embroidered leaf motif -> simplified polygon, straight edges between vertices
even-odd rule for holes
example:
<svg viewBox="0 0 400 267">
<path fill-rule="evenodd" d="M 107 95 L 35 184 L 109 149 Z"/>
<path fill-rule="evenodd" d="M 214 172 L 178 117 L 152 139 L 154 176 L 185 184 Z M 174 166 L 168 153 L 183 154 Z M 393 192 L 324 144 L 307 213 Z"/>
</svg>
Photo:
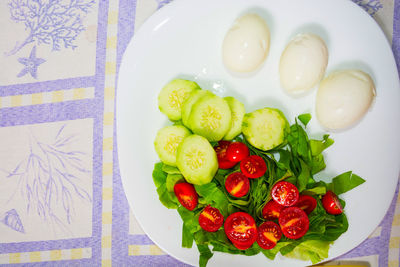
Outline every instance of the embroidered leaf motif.
<svg viewBox="0 0 400 267">
<path fill-rule="evenodd" d="M 76 48 L 75 39 L 85 28 L 82 22 L 84 18 L 90 11 L 96 0 L 10 0 L 8 4 L 12 21 L 19 23 L 23 23 L 29 35 L 22 42 L 17 42 L 14 48 L 6 55 L 12 55 L 16 53 L 22 48 L 28 44 L 34 42 L 38 45 L 44 44 L 51 45 L 54 52 L 62 49 L 60 48 Z"/>
</svg>

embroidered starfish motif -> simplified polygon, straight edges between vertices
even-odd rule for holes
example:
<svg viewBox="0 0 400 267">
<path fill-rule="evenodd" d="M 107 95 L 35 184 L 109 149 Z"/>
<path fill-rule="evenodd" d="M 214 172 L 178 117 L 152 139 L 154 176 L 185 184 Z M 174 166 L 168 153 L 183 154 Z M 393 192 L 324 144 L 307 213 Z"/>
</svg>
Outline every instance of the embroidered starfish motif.
<svg viewBox="0 0 400 267">
<path fill-rule="evenodd" d="M 36 57 L 36 46 L 34 46 L 31 51 L 30 56 L 26 58 L 27 57 L 18 58 L 18 62 L 24 65 L 25 66 L 17 76 L 18 78 L 23 76 L 27 74 L 28 72 L 33 78 L 37 79 L 37 70 L 38 66 L 45 62 L 46 60 L 39 58 Z"/>
</svg>

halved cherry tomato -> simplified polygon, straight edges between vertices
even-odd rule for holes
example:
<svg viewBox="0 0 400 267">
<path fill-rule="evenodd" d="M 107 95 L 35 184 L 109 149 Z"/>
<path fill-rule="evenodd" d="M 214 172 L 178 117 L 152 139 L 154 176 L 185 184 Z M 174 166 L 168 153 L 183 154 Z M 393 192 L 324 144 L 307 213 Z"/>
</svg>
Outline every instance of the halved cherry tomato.
<svg viewBox="0 0 400 267">
<path fill-rule="evenodd" d="M 244 143 L 240 142 L 232 142 L 228 147 L 226 151 L 227 155 L 227 159 L 233 162 L 239 162 L 245 158 L 249 156 L 249 150 L 247 146 Z"/>
<path fill-rule="evenodd" d="M 278 219 L 281 212 L 284 207 L 273 200 L 268 201 L 263 208 L 262 213 L 263 218 L 266 220 L 273 220 Z"/>
<path fill-rule="evenodd" d="M 274 222 L 270 221 L 268 221 L 263 223 L 258 227 L 257 232 L 258 232 L 257 237 L 257 242 L 260 247 L 264 249 L 271 249 L 275 247 L 277 243 L 281 238 L 282 234 L 282 232 L 279 226 L 279 225 Z"/>
<path fill-rule="evenodd" d="M 245 250 L 249 248 L 254 244 L 250 243 L 244 245 L 239 243 L 233 242 L 232 242 L 234 246 L 238 249 L 243 250 Z"/>
<path fill-rule="evenodd" d="M 317 205 L 317 201 L 314 197 L 307 195 L 300 195 L 298 200 L 295 206 L 300 208 L 301 209 L 306 212 L 307 216 L 308 215 L 315 209 Z"/>
<path fill-rule="evenodd" d="M 227 153 L 226 153 L 228 146 L 232 143 L 229 141 L 222 140 L 217 143 L 219 144 L 215 146 L 214 149 L 216 151 L 219 167 L 219 168 L 224 169 L 229 169 L 236 165 L 237 163 L 238 162 L 233 162 L 228 160 L 227 157 Z"/>
<path fill-rule="evenodd" d="M 299 198 L 299 192 L 296 186 L 291 183 L 284 181 L 280 181 L 274 185 L 271 191 L 272 198 L 279 204 L 284 206 L 286 207 L 295 205 Z"/>
<path fill-rule="evenodd" d="M 327 212 L 327 213 L 335 215 L 341 214 L 343 212 L 343 208 L 336 194 L 331 191 L 327 191 L 327 192 L 322 198 L 322 202 L 323 206 Z"/>
<path fill-rule="evenodd" d="M 255 155 L 251 155 L 241 161 L 240 166 L 241 171 L 249 178 L 258 178 L 264 175 L 267 169 L 267 167 L 265 161 L 259 156 Z"/>
<path fill-rule="evenodd" d="M 224 230 L 229 240 L 239 249 L 247 249 L 256 241 L 257 237 L 257 228 L 254 220 L 250 214 L 243 212 L 235 212 L 227 217 L 224 224 Z"/>
<path fill-rule="evenodd" d="M 198 196 L 193 185 L 186 182 L 181 182 L 183 183 L 179 183 L 175 184 L 174 188 L 174 192 L 179 202 L 186 208 L 191 211 L 195 209 L 198 203 Z"/>
<path fill-rule="evenodd" d="M 209 205 L 207 207 L 203 209 L 199 216 L 199 223 L 202 228 L 206 231 L 210 232 L 214 232 L 218 230 L 222 225 L 224 220 L 223 216 L 217 208 L 214 208 Z"/>
<path fill-rule="evenodd" d="M 297 239 L 305 235 L 309 228 L 309 220 L 306 213 L 301 209 L 297 207 L 289 207 L 284 209 L 283 209 L 280 215 L 279 220 L 279 224 L 284 235 L 288 238 L 293 239 Z"/>
<path fill-rule="evenodd" d="M 241 197 L 247 194 L 250 188 L 250 184 L 249 180 L 243 173 L 239 172 L 234 172 L 228 176 L 225 182 L 225 187 L 226 189 L 232 196 L 237 197 Z"/>
</svg>

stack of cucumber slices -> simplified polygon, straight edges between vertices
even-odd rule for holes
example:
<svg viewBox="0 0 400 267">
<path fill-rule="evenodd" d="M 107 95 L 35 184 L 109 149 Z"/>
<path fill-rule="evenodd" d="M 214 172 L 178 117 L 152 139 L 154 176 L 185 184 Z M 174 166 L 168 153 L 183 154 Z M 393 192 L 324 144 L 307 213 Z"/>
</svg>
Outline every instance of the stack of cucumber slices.
<svg viewBox="0 0 400 267">
<path fill-rule="evenodd" d="M 219 97 L 210 91 L 201 89 L 199 85 L 192 81 L 181 79 L 174 79 L 162 88 L 158 97 L 159 110 L 166 115 L 173 124 L 159 130 L 154 143 L 156 152 L 163 163 L 178 168 L 187 182 L 197 185 L 207 184 L 212 180 L 218 169 L 218 161 L 212 143 L 222 140 L 231 140 L 242 133 L 249 143 L 255 147 L 265 151 L 273 148 L 282 144 L 289 129 L 289 125 L 283 114 L 278 110 L 270 108 L 265 108 L 246 114 L 244 105 L 234 97 Z"/>
</svg>

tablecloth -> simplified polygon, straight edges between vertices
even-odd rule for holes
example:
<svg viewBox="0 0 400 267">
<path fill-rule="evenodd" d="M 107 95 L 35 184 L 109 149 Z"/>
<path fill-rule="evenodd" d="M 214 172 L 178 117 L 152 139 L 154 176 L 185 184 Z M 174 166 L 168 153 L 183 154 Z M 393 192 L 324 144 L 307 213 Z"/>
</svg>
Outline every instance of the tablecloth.
<svg viewBox="0 0 400 267">
<path fill-rule="evenodd" d="M 0 0 L 0 264 L 11 265 L 15 264 L 49 266 L 59 265 L 80 266 L 186 266 L 159 249 L 143 232 L 130 211 L 121 182 L 118 165 L 115 125 L 115 100 L 118 71 L 124 51 L 135 32 L 152 13 L 170 2 L 166 0 Z M 396 194 L 385 217 L 373 234 L 359 246 L 338 259 L 342 263 L 347 260 L 369 262 L 371 266 L 399 266 L 400 224 L 400 200 L 397 187 Z M 400 0 L 352 0 L 377 20 L 387 37 L 400 64 Z"/>
</svg>

